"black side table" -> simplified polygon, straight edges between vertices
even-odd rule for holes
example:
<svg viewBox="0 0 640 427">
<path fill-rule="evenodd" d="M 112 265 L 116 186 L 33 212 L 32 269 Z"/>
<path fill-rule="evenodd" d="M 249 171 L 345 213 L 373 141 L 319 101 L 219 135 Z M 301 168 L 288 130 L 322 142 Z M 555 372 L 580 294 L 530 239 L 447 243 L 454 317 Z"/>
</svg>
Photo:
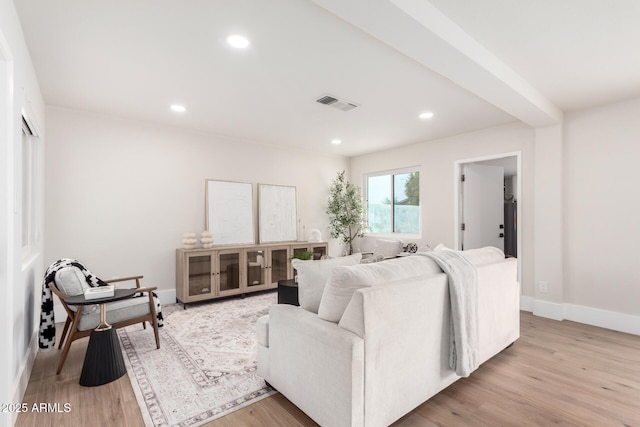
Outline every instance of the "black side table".
<svg viewBox="0 0 640 427">
<path fill-rule="evenodd" d="M 298 285 L 294 279 L 287 279 L 278 281 L 278 304 L 289 304 L 299 306 L 298 291 Z"/>
<path fill-rule="evenodd" d="M 126 374 L 126 368 L 116 332 L 106 321 L 106 303 L 120 300 L 132 297 L 137 292 L 136 288 L 128 289 L 114 289 L 114 296 L 105 298 L 87 299 L 82 295 L 72 296 L 64 299 L 68 305 L 87 305 L 100 304 L 100 323 L 91 333 L 84 361 L 79 383 L 83 386 L 99 386 L 113 381 Z"/>
</svg>

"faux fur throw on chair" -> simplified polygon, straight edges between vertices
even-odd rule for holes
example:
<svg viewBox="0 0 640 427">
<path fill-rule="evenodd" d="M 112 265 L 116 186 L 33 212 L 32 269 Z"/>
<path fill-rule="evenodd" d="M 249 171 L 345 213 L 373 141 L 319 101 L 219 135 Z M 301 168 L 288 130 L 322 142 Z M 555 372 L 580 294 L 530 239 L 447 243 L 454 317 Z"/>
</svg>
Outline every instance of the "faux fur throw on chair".
<svg viewBox="0 0 640 427">
<path fill-rule="evenodd" d="M 81 264 L 77 261 L 72 259 L 61 259 L 52 264 L 46 271 L 42 288 L 42 296 L 39 335 L 39 348 L 43 350 L 48 350 L 54 348 L 56 332 L 55 328 L 54 307 L 52 293 L 49 284 L 54 282 L 56 274 L 59 270 L 65 267 L 76 267 L 82 272 L 86 279 L 87 284 L 93 287 L 100 286 L 106 286 L 108 284 L 93 274 Z M 153 293 L 157 318 L 159 327 L 163 326 L 163 318 L 161 310 L 161 306 L 157 295 Z"/>
</svg>

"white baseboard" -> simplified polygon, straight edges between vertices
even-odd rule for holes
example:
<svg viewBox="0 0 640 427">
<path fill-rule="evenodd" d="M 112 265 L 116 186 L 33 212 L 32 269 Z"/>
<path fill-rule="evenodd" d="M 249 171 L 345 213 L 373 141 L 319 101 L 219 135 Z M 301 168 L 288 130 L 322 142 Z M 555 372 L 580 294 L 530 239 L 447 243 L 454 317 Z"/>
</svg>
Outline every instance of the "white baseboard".
<svg viewBox="0 0 640 427">
<path fill-rule="evenodd" d="M 522 311 L 533 312 L 533 302 L 535 300 L 531 297 L 522 295 L 520 298 L 520 308 Z"/>
<path fill-rule="evenodd" d="M 520 309 L 524 311 L 531 312 L 537 316 L 554 319 L 555 320 L 564 320 L 563 313 L 564 313 L 562 304 L 548 302 L 543 300 L 538 300 L 529 296 L 521 296 L 520 303 Z"/>
<path fill-rule="evenodd" d="M 159 290 L 155 291 L 159 298 L 162 305 L 171 304 L 177 303 L 176 302 L 176 290 L 174 289 L 171 289 L 167 290 Z"/>
<path fill-rule="evenodd" d="M 589 307 L 565 303 L 554 303 L 542 300 L 538 300 L 529 296 L 521 296 L 520 305 L 520 310 L 531 312 L 537 316 L 558 320 L 568 320 L 599 327 L 632 334 L 640 335 L 640 316 L 638 316 L 615 312 Z"/>
<path fill-rule="evenodd" d="M 568 320 L 614 330 L 631 334 L 640 335 L 640 316 L 626 314 L 588 307 L 571 304 L 564 304 L 564 318 Z"/>
<path fill-rule="evenodd" d="M 533 308 L 532 312 L 534 315 L 560 321 L 564 319 L 563 304 L 559 303 L 555 303 L 542 300 L 533 299 Z"/>
</svg>

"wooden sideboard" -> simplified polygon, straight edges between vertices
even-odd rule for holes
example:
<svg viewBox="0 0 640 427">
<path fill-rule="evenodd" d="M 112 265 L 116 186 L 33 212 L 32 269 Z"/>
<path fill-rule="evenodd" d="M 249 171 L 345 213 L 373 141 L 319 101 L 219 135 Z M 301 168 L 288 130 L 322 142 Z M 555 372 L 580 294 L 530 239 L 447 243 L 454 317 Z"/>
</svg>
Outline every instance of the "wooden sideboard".
<svg viewBox="0 0 640 427">
<path fill-rule="evenodd" d="M 279 280 L 292 279 L 294 273 L 289 259 L 295 254 L 302 251 L 312 251 L 314 259 L 319 259 L 328 253 L 328 242 L 287 242 L 287 243 L 232 246 L 227 245 L 204 249 L 176 249 L 176 299 L 183 304 L 212 299 L 226 296 L 276 288 Z"/>
</svg>

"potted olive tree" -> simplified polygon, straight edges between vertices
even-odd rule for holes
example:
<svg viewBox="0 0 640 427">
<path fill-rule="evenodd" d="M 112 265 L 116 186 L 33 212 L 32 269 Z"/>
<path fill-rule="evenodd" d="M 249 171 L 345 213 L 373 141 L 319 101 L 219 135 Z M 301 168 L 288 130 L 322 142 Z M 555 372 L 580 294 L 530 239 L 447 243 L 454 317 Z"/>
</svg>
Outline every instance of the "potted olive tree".
<svg viewBox="0 0 640 427">
<path fill-rule="evenodd" d="M 364 209 L 359 187 L 355 186 L 345 179 L 345 170 L 338 174 L 331 187 L 327 210 L 326 212 L 329 216 L 329 227 L 332 238 L 340 239 L 346 246 L 349 254 L 353 254 L 353 243 L 355 238 L 364 236 L 364 220 L 363 215 Z"/>
</svg>

